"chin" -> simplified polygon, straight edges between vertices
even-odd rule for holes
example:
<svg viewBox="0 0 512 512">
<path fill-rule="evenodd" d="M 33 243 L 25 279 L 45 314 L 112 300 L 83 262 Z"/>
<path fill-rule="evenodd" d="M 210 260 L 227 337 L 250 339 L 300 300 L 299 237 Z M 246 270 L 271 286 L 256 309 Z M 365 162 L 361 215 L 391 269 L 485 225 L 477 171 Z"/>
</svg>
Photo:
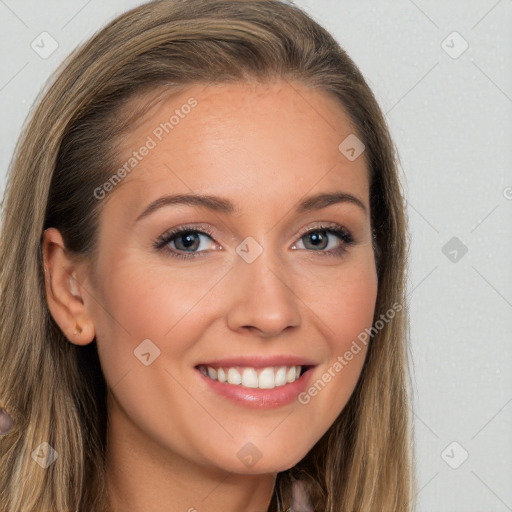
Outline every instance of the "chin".
<svg viewBox="0 0 512 512">
<path fill-rule="evenodd" d="M 231 457 L 221 461 L 222 457 L 214 457 L 219 468 L 221 465 L 223 470 L 233 473 L 251 475 L 277 473 L 288 470 L 293 467 L 304 458 L 310 448 L 304 450 L 300 452 L 295 450 L 293 453 L 284 449 L 282 445 L 274 447 L 268 444 L 261 450 L 257 448 L 257 443 L 248 441 L 241 448 L 237 448 L 235 460 Z"/>
</svg>

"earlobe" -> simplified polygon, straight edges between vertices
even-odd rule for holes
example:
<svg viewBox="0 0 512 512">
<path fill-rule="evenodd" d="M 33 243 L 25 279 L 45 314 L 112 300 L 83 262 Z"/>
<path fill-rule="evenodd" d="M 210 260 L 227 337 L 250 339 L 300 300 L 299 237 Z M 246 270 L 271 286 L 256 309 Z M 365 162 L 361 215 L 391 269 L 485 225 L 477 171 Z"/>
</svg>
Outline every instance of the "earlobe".
<svg viewBox="0 0 512 512">
<path fill-rule="evenodd" d="M 73 343 L 79 345 L 85 345 L 91 342 L 95 336 L 94 324 L 85 304 L 82 293 L 87 293 L 77 276 L 79 274 L 77 264 L 69 257 L 61 233 L 55 228 L 49 228 L 44 231 L 43 245 L 42 249 L 43 255 L 45 290 L 48 307 L 52 316 L 65 336 Z"/>
</svg>

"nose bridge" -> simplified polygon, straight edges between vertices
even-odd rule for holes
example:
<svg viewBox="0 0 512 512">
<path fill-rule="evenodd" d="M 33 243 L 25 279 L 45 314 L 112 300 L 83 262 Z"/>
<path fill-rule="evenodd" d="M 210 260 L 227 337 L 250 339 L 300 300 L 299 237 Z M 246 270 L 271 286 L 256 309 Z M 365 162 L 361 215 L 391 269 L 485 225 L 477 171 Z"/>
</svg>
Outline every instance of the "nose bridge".
<svg viewBox="0 0 512 512">
<path fill-rule="evenodd" d="M 236 330 L 244 327 L 257 329 L 267 336 L 275 335 L 290 326 L 297 326 L 300 322 L 300 311 L 297 297 L 293 288 L 293 277 L 290 270 L 275 251 L 269 248 L 265 248 L 257 241 L 248 237 L 237 249 L 237 258 L 235 258 L 232 279 L 236 284 L 232 287 L 230 307 L 228 314 L 228 322 L 231 328 Z"/>
</svg>

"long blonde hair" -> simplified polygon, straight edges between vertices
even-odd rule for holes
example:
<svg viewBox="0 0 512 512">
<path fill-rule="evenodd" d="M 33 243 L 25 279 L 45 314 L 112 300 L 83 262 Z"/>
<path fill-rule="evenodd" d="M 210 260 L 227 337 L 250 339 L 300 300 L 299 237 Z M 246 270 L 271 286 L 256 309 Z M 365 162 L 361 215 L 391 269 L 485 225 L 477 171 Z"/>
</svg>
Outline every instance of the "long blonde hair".
<svg viewBox="0 0 512 512">
<path fill-rule="evenodd" d="M 329 33 L 298 7 L 276 0 L 156 0 L 121 15 L 74 52 L 61 67 L 55 80 L 45 91 L 22 134 L 10 168 L 3 207 L 0 241 L 0 407 L 5 407 L 15 420 L 13 432 L 0 437 L 0 512 L 93 512 L 109 510 L 104 474 L 107 423 L 106 386 L 99 364 L 96 342 L 80 347 L 69 342 L 48 311 L 45 293 L 41 245 L 44 228 L 58 227 L 71 254 L 88 262 L 94 262 L 99 213 L 102 203 L 91 192 L 108 180 L 116 166 L 116 149 L 122 133 L 130 128 L 122 106 L 143 92 L 163 87 L 184 88 L 189 84 L 281 79 L 300 83 L 331 94 L 343 105 L 364 145 L 370 176 L 370 207 L 379 282 L 374 323 L 395 304 L 401 305 L 394 317 L 373 334 L 359 381 L 347 405 L 326 433 L 296 466 L 278 474 L 269 512 L 283 511 L 290 505 L 292 481 L 303 480 L 317 512 L 405 512 L 413 509 L 414 488 L 408 345 L 408 311 L 405 294 L 408 236 L 397 153 L 378 103 L 357 67 Z M 32 451 L 45 441 L 59 454 L 54 463 L 44 470 L 31 459 Z"/>
</svg>

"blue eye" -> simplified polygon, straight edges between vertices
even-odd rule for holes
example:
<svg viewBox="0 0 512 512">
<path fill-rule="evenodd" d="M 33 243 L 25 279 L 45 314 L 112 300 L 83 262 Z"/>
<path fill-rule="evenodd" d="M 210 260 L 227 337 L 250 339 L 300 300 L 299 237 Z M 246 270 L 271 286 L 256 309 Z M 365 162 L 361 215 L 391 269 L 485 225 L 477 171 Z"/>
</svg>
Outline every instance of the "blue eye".
<svg viewBox="0 0 512 512">
<path fill-rule="evenodd" d="M 179 235 L 174 235 L 169 243 L 173 243 L 178 250 L 183 251 L 189 251 L 194 252 L 199 251 L 201 244 L 201 238 L 205 234 L 198 231 L 181 231 Z"/>
<path fill-rule="evenodd" d="M 343 245 L 351 245 L 354 241 L 350 233 L 340 229 L 334 228 L 327 228 L 319 227 L 308 231 L 299 239 L 301 240 L 306 239 L 308 244 L 313 247 L 305 247 L 306 249 L 311 250 L 322 249 L 322 252 L 330 253 L 340 251 L 340 246 L 336 247 L 336 242 L 332 248 L 331 240 L 333 235 L 342 241 L 342 251 L 344 251 Z"/>
<path fill-rule="evenodd" d="M 199 252 L 204 252 L 205 247 L 204 246 L 208 244 L 201 244 L 201 238 L 206 237 L 212 240 L 212 234 L 206 229 L 203 231 L 193 227 L 182 226 L 182 227 L 164 233 L 156 242 L 153 246 L 158 250 L 165 250 L 170 255 L 175 257 L 187 259 L 188 258 L 195 257 L 194 255 Z M 174 244 L 175 249 L 170 248 L 168 244 Z"/>
<path fill-rule="evenodd" d="M 193 258 L 198 256 L 202 253 L 208 252 L 208 239 L 213 242 L 213 233 L 205 226 L 201 226 L 202 229 L 198 229 L 197 226 L 183 226 L 169 231 L 160 236 L 154 244 L 154 249 L 166 251 L 169 256 L 185 259 Z M 346 251 L 347 246 L 354 245 L 355 241 L 349 232 L 339 226 L 318 226 L 302 234 L 299 240 L 306 239 L 306 244 L 302 241 L 302 246 L 307 250 L 325 255 L 338 256 L 342 256 Z M 292 248 L 297 250 L 297 244 L 294 244 Z M 338 243 L 334 240 L 338 238 Z M 171 243 L 174 247 L 169 247 Z"/>
</svg>

